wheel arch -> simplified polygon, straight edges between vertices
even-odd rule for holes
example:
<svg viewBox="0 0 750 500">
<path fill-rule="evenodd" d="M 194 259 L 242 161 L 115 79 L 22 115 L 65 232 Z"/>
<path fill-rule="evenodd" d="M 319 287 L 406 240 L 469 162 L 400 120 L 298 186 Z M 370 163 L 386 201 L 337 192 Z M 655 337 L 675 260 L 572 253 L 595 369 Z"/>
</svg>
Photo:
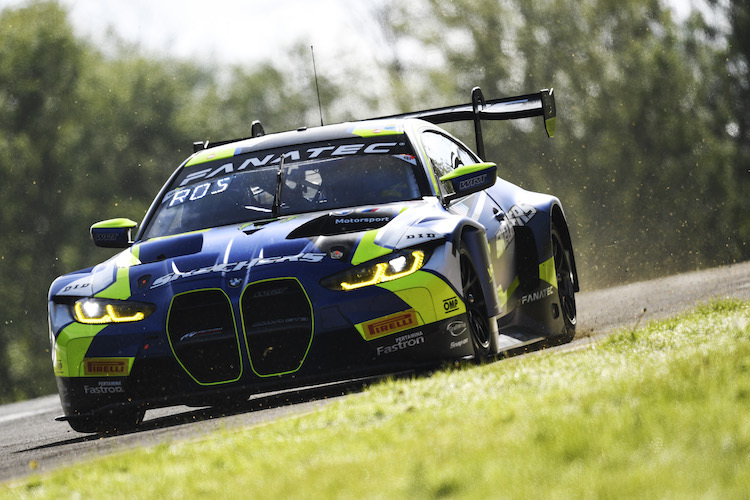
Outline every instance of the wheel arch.
<svg viewBox="0 0 750 500">
<path fill-rule="evenodd" d="M 464 245 L 470 256 L 478 274 L 481 278 L 482 289 L 485 296 L 488 311 L 487 312 L 489 319 L 498 316 L 501 312 L 501 308 L 498 301 L 496 292 L 488 243 L 485 229 L 472 221 L 466 221 L 457 228 L 455 241 L 454 242 L 454 253 L 457 253 L 458 245 Z"/>
<path fill-rule="evenodd" d="M 570 253 L 570 257 L 572 265 L 574 284 L 574 291 L 579 293 L 580 287 L 576 264 L 575 257 L 573 250 L 571 235 L 569 229 L 562 207 L 558 204 L 554 204 L 551 209 L 551 223 L 550 230 L 553 224 L 560 233 L 566 248 Z"/>
</svg>

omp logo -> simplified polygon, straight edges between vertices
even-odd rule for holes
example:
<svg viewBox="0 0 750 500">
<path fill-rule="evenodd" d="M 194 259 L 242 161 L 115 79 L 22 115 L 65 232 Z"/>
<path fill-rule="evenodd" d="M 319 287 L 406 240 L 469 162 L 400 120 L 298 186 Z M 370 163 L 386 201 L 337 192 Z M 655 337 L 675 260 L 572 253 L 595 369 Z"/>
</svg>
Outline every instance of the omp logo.
<svg viewBox="0 0 750 500">
<path fill-rule="evenodd" d="M 97 375 L 104 376 L 125 376 L 129 374 L 129 358 L 90 358 L 88 359 L 84 359 L 83 363 L 84 375 L 87 376 Z"/>
<path fill-rule="evenodd" d="M 485 183 L 487 178 L 487 174 L 483 174 L 469 179 L 463 180 L 459 182 L 459 190 L 465 190 Z"/>
<path fill-rule="evenodd" d="M 455 296 L 448 299 L 444 299 L 443 302 L 444 313 L 449 313 L 455 311 L 459 308 L 458 303 L 458 298 Z"/>
<path fill-rule="evenodd" d="M 370 340 L 418 326 L 418 319 L 415 311 L 411 310 L 394 314 L 372 321 L 364 323 L 363 328 L 366 340 Z"/>
</svg>

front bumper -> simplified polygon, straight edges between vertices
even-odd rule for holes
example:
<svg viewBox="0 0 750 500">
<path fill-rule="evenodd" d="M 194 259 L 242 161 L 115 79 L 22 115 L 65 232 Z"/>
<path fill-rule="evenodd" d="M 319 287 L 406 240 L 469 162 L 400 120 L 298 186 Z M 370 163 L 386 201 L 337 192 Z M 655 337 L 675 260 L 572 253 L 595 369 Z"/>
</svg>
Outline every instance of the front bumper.
<svg viewBox="0 0 750 500">
<path fill-rule="evenodd" d="M 102 326 L 67 323 L 60 329 L 53 343 L 58 387 L 65 416 L 92 414 L 117 405 L 135 405 L 152 408 L 177 404 L 212 404 L 219 396 L 240 398 L 263 392 L 410 370 L 446 361 L 471 357 L 474 353 L 463 304 L 451 287 L 434 274 L 428 276 L 430 288 L 405 279 L 402 287 L 373 287 L 361 293 L 324 292 L 347 300 L 334 300 L 329 297 L 310 297 L 296 278 L 273 278 L 249 284 L 241 291 L 218 288 L 195 288 L 175 293 L 160 315 L 156 313 L 143 322 Z M 59 309 L 55 317 L 66 319 Z M 50 304 L 51 311 L 61 306 Z"/>
<path fill-rule="evenodd" d="M 464 314 L 437 323 L 407 330 L 368 343 L 353 329 L 316 334 L 302 366 L 295 372 L 263 377 L 246 368 L 250 363 L 249 358 L 243 359 L 242 375 L 235 380 L 214 384 L 199 384 L 173 356 L 137 356 L 127 377 L 114 375 L 75 377 L 56 376 L 57 383 L 65 416 L 92 414 L 114 406 L 133 405 L 154 408 L 178 404 L 209 405 L 223 398 L 246 398 L 254 394 L 309 385 L 412 370 L 436 365 L 443 361 L 469 358 L 474 354 Z"/>
</svg>

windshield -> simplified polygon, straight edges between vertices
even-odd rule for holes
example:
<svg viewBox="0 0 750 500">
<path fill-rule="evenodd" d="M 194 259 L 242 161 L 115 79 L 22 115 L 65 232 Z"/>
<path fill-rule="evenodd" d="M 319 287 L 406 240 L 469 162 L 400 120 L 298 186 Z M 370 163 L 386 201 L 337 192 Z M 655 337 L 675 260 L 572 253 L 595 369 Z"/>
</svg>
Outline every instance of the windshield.
<svg viewBox="0 0 750 500">
<path fill-rule="evenodd" d="M 235 172 L 231 165 L 245 165 L 241 155 L 228 164 L 225 159 L 219 167 L 200 165 L 201 169 L 179 176 L 175 181 L 176 187 L 168 191 L 162 199 L 144 233 L 143 239 L 153 238 L 213 227 L 246 222 L 293 214 L 418 199 L 422 197 L 417 176 L 417 162 L 411 154 L 381 154 L 357 155 L 301 161 L 279 161 L 277 165 L 248 168 Z M 281 197 L 276 205 L 277 192 Z M 226 175 L 210 175 L 218 172 Z"/>
</svg>

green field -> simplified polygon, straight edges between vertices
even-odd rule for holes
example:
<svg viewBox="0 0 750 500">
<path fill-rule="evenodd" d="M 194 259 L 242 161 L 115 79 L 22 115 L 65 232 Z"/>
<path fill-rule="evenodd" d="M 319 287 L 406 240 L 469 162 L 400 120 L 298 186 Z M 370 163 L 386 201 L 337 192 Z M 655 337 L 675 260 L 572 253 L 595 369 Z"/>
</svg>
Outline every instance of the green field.
<svg viewBox="0 0 750 500">
<path fill-rule="evenodd" d="M 389 380 L 311 414 L 287 418 L 264 426 L 223 431 L 188 442 L 177 442 L 131 451 L 0 486 L 0 497 L 151 498 L 245 497 L 250 498 L 744 498 L 750 497 L 750 301 L 720 301 L 699 307 L 695 312 L 672 320 L 656 322 L 635 331 L 621 331 L 584 349 L 567 352 L 546 352 L 480 366 L 469 365 L 407 380 Z"/>
</svg>

